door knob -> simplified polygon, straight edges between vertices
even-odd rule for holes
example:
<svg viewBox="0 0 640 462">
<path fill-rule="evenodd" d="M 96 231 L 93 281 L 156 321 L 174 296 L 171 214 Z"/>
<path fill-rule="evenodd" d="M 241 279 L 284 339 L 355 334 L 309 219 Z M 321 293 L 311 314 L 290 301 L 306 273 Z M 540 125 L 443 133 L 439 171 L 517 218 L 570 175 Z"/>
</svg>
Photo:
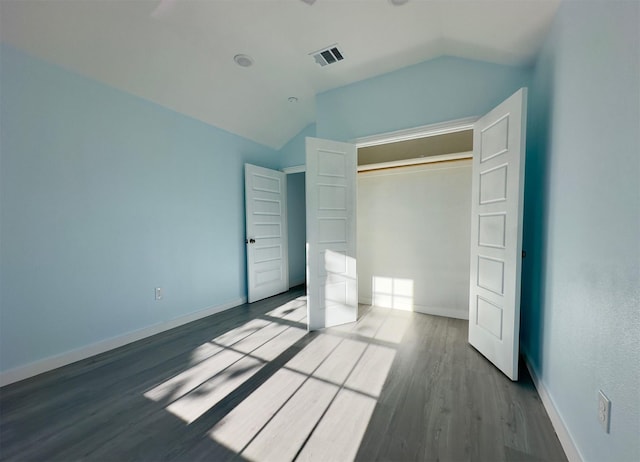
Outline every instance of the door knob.
<svg viewBox="0 0 640 462">
<path fill-rule="evenodd" d="M 249 238 L 251 239 L 245 240 L 245 243 L 249 243 L 252 244 L 256 242 L 254 238 Z"/>
</svg>

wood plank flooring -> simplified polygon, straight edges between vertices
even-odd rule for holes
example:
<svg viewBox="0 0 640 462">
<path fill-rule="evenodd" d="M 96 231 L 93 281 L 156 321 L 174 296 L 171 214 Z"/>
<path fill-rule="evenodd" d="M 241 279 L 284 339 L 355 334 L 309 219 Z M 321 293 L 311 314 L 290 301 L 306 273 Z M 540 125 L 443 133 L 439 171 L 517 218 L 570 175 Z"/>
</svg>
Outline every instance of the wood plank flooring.
<svg viewBox="0 0 640 462">
<path fill-rule="evenodd" d="M 225 460 L 282 461 L 290 460 L 329 461 L 565 461 L 566 457 L 524 366 L 519 383 L 512 383 L 466 343 L 467 321 L 361 306 L 358 323 L 306 334 L 306 305 L 301 288 L 251 305 L 244 305 L 118 349 L 0 389 L 0 459 L 27 461 Z"/>
</svg>

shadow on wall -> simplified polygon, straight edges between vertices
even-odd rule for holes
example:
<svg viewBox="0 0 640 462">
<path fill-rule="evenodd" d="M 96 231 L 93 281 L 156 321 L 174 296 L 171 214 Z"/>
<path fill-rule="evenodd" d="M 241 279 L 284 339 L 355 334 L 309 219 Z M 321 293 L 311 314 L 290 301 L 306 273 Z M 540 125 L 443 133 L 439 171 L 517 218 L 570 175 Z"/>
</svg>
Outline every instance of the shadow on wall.
<svg viewBox="0 0 640 462">
<path fill-rule="evenodd" d="M 554 57 L 550 55 L 541 55 L 532 87 L 529 108 L 525 186 L 523 240 L 523 248 L 528 256 L 523 260 L 522 271 L 521 317 L 521 344 L 525 354 L 537 369 L 543 364 L 544 312 L 547 274 L 550 269 L 547 265 L 547 247 L 549 196 L 549 159 L 552 141 L 553 111 L 552 105 L 553 97 L 553 90 L 550 84 L 554 70 Z"/>
</svg>

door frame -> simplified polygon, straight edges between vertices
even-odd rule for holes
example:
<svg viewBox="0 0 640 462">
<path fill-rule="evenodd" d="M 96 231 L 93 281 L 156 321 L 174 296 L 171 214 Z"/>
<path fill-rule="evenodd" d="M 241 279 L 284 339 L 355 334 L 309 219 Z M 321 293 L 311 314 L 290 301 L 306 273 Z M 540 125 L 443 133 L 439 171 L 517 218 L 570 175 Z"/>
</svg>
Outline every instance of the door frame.
<svg viewBox="0 0 640 462">
<path fill-rule="evenodd" d="M 472 130 L 475 122 L 479 119 L 479 115 L 432 124 L 424 125 L 412 128 L 383 133 L 354 139 L 348 142 L 355 144 L 357 148 L 362 148 L 422 138 L 468 130 Z M 428 162 L 428 158 L 424 157 L 421 161 Z"/>
<path fill-rule="evenodd" d="M 408 129 L 405 129 L 352 139 L 346 142 L 353 144 L 358 148 L 362 148 L 399 142 L 468 130 L 472 130 L 475 123 L 481 116 L 473 116 L 439 123 L 424 125 Z M 424 163 L 438 162 L 446 160 L 454 160 L 472 157 L 472 151 L 463 153 L 451 154 L 398 161 L 375 164 L 369 164 L 357 168 L 358 171 L 370 170 L 376 168 L 423 164 Z M 306 171 L 306 166 L 304 164 L 281 169 L 286 174 L 302 173 Z"/>
<path fill-rule="evenodd" d="M 433 124 L 429 124 L 390 132 L 386 132 L 374 135 L 349 140 L 348 143 L 354 144 L 358 148 L 380 145 L 452 133 L 468 130 L 473 130 L 474 124 L 481 116 L 473 116 Z M 448 160 L 452 160 L 472 158 L 474 152 L 470 151 L 468 152 L 451 154 L 383 163 L 366 165 L 357 168 L 357 171 L 361 171 L 370 170 L 374 168 L 423 164 Z M 306 172 L 306 164 L 302 164 L 283 168 L 280 170 L 287 175 Z"/>
<path fill-rule="evenodd" d="M 406 129 L 383 133 L 349 140 L 348 143 L 355 145 L 356 149 L 363 147 L 368 147 L 422 138 L 468 130 L 473 130 L 475 136 L 475 123 L 487 114 L 479 116 L 475 116 L 458 119 Z M 356 161 L 356 171 L 370 170 L 375 168 L 394 167 L 406 165 L 412 165 L 467 158 L 473 158 L 474 151 L 464 153 L 426 157 L 418 159 L 398 161 L 374 164 L 358 167 Z M 285 173 L 297 173 L 306 171 L 306 165 L 298 165 L 281 169 Z M 476 145 L 475 139 L 474 142 L 474 150 Z M 526 145 L 522 148 L 526 150 Z"/>
</svg>

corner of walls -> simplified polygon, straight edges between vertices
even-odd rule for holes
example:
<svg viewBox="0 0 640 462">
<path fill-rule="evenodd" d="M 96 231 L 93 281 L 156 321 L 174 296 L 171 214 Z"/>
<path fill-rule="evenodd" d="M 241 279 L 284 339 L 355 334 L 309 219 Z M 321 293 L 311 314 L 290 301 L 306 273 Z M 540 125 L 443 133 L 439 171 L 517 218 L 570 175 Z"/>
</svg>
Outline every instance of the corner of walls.
<svg viewBox="0 0 640 462">
<path fill-rule="evenodd" d="M 587 2 L 566 1 L 562 4 L 534 70 L 530 99 L 524 244 L 527 254 L 523 267 L 522 315 L 522 350 L 536 380 L 536 385 L 554 423 L 562 423 L 557 435 L 570 439 L 575 451 L 567 450 L 568 457 L 590 461 L 608 460 L 631 461 L 640 460 L 640 396 L 640 286 L 640 190 L 637 183 L 640 170 L 640 80 L 640 3 L 633 1 L 612 2 L 598 0 Z M 606 433 L 600 426 L 597 417 L 598 390 L 603 390 L 612 402 L 610 432 Z"/>
<path fill-rule="evenodd" d="M 539 378 L 540 374 L 530 361 L 530 356 L 525 349 L 521 349 L 521 353 L 530 376 L 546 411 L 567 458 L 569 462 L 579 462 L 585 460 L 576 445 L 573 437 L 569 428 L 559 412 L 558 407 L 543 382 Z"/>
<path fill-rule="evenodd" d="M 274 150 L 43 61 L 5 44 L 1 47 L 0 174 L 0 370 L 7 371 L 72 352 L 197 313 L 243 299 L 246 294 L 244 230 L 244 161 L 278 168 L 279 156 Z M 154 287 L 163 287 L 164 300 L 154 301 Z"/>
<path fill-rule="evenodd" d="M 280 164 L 280 168 L 292 167 L 306 164 L 305 137 L 316 137 L 316 123 L 311 123 L 304 128 L 287 142 L 279 151 Z"/>
<path fill-rule="evenodd" d="M 526 157 L 523 238 L 523 250 L 528 254 L 522 265 L 521 306 L 521 341 L 523 353 L 531 365 L 537 372 L 542 354 L 543 313 L 541 309 L 543 295 L 545 291 L 546 245 L 547 223 L 545 215 L 549 202 L 548 182 L 544 179 L 548 177 L 551 129 L 553 122 L 552 104 L 553 98 L 553 74 L 555 66 L 555 58 L 552 45 L 557 32 L 552 29 L 536 61 L 529 90 Z"/>
</svg>

